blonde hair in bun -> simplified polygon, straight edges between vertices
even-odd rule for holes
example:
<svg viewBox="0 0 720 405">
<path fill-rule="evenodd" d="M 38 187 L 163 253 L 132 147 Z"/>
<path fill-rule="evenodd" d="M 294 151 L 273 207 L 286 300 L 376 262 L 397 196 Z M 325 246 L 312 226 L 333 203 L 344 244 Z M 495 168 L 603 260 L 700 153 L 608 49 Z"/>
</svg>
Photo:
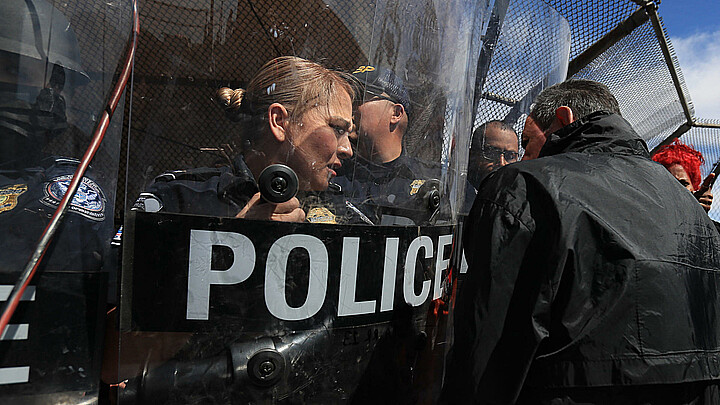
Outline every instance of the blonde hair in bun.
<svg viewBox="0 0 720 405">
<path fill-rule="evenodd" d="M 244 89 L 232 89 L 225 87 L 217 90 L 215 99 L 230 120 L 242 123 L 240 136 L 243 144 L 247 144 L 265 134 L 269 127 L 267 121 L 267 112 L 271 104 L 280 103 L 289 111 L 291 121 L 300 122 L 304 113 L 316 106 L 329 106 L 344 91 L 353 99 L 354 92 L 347 80 L 340 74 L 308 60 L 293 56 L 282 56 L 265 63 Z"/>
<path fill-rule="evenodd" d="M 242 112 L 242 101 L 246 92 L 243 88 L 233 89 L 222 87 L 216 91 L 215 99 L 219 106 L 224 109 L 226 116 L 233 121 L 240 121 Z"/>
</svg>

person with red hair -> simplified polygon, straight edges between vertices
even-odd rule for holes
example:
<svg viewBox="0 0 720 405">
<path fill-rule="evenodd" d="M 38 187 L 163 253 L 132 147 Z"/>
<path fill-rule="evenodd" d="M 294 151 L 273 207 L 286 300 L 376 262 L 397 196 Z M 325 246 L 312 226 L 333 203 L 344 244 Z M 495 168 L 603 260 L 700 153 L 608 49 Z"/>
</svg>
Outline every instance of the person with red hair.
<svg viewBox="0 0 720 405">
<path fill-rule="evenodd" d="M 710 210 L 712 203 L 713 195 L 708 184 L 714 178 L 715 174 L 710 174 L 704 183 L 701 185 L 701 176 L 700 167 L 704 162 L 704 158 L 700 152 L 676 139 L 673 143 L 664 146 L 659 149 L 657 153 L 653 155 L 652 159 L 666 167 L 675 178 L 686 188 L 693 194 L 706 212 Z"/>
</svg>

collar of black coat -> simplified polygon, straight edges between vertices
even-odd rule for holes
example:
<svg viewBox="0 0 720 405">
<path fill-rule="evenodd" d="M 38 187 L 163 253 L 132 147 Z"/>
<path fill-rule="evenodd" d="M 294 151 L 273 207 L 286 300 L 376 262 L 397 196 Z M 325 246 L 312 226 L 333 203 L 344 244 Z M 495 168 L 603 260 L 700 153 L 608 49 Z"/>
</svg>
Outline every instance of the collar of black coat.
<svg viewBox="0 0 720 405">
<path fill-rule="evenodd" d="M 243 159 L 242 155 L 237 155 L 233 160 L 231 170 L 226 167 L 220 169 L 220 174 L 218 180 L 218 196 L 229 199 L 235 202 L 238 206 L 243 207 L 252 196 L 259 191 L 253 175 Z"/>
<path fill-rule="evenodd" d="M 252 179 L 254 183 L 254 176 L 244 160 L 244 158 L 241 154 L 237 154 L 232 160 L 233 166 L 232 164 L 233 173 L 237 176 L 248 179 Z"/>
<path fill-rule="evenodd" d="M 539 157 L 554 155 L 567 152 L 606 153 L 634 155 L 649 157 L 650 155 L 646 144 L 627 121 L 619 115 L 603 111 L 598 111 L 581 118 L 572 123 L 549 135 L 543 147 L 540 152 Z"/>
<path fill-rule="evenodd" d="M 379 163 L 373 162 L 357 154 L 351 158 L 343 161 L 342 166 L 338 172 L 338 176 L 343 176 L 360 181 L 367 181 L 372 180 L 384 183 L 393 178 L 399 177 L 406 178 L 412 178 L 413 174 L 411 169 L 408 165 L 408 158 L 403 150 L 400 156 L 389 162 Z"/>
</svg>

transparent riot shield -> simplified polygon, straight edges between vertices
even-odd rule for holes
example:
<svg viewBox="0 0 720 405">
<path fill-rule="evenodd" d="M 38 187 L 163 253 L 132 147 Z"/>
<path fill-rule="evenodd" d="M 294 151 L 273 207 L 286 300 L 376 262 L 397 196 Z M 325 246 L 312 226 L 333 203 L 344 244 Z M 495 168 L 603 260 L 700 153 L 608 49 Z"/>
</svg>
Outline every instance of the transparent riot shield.
<svg viewBox="0 0 720 405">
<path fill-rule="evenodd" d="M 466 176 L 464 191 L 464 202 L 459 212 L 466 215 L 470 210 L 477 189 L 486 175 L 506 164 L 522 159 L 523 152 L 520 140 L 525 121 L 533 100 L 545 88 L 565 80 L 569 61 L 571 38 L 570 27 L 564 16 L 543 1 L 531 0 L 499 0 L 494 3 L 492 14 L 483 34 L 478 55 L 478 74 L 474 96 L 473 134 L 466 139 L 469 143 L 461 146 L 461 150 L 469 150 L 468 159 L 460 164 Z M 503 123 L 505 127 L 498 130 L 497 125 L 487 124 L 494 121 Z M 514 146 L 508 138 L 514 135 L 518 139 Z M 501 159 L 501 151 L 509 157 Z M 514 156 L 506 152 L 517 152 Z"/>
<path fill-rule="evenodd" d="M 473 124 L 469 137 L 459 138 L 458 150 L 469 151 L 464 154 L 458 154 L 461 186 L 456 187 L 458 205 L 458 235 L 462 234 L 465 220 L 471 209 L 478 189 L 486 176 L 504 166 L 519 161 L 523 156 L 521 137 L 525 122 L 534 98 L 545 88 L 565 80 L 569 61 L 571 38 L 570 27 L 565 17 L 545 2 L 536 0 L 498 0 L 493 3 L 487 23 L 482 28 L 482 41 L 478 42 L 476 84 L 473 95 Z M 468 269 L 462 244 L 458 243 L 458 254 L 454 256 L 453 267 L 458 269 L 458 275 L 462 276 Z"/>
<path fill-rule="evenodd" d="M 294 1 L 212 2 L 187 0 L 179 2 L 146 1 L 141 6 L 142 31 L 136 64 L 129 141 L 117 381 L 119 403 L 365 403 L 370 402 L 433 403 L 439 394 L 447 342 L 450 260 L 453 248 L 460 174 L 457 145 L 466 145 L 471 128 L 471 101 L 477 55 L 473 56 L 474 26 L 485 21 L 485 2 L 415 0 L 407 1 Z"/>
<path fill-rule="evenodd" d="M 8 0 L 0 3 L 0 217 L 0 301 L 7 300 L 65 194 L 103 112 L 123 59 L 131 28 L 131 11 L 129 2 L 86 1 Z M 123 112 L 120 108 L 106 132 L 104 140 L 81 181 L 51 242 L 0 339 L 0 403 L 97 403 L 108 277 L 117 261 L 111 248 Z"/>
</svg>

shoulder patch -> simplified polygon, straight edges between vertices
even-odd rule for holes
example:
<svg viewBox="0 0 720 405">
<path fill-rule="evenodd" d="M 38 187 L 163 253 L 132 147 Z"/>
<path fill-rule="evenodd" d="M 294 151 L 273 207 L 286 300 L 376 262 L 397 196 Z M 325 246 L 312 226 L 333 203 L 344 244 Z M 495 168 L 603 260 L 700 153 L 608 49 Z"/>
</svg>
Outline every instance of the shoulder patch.
<svg viewBox="0 0 720 405">
<path fill-rule="evenodd" d="M 424 184 L 426 180 L 421 180 L 415 179 L 417 180 L 413 180 L 410 186 L 410 190 L 409 195 L 413 195 L 417 193 L 422 185 Z"/>
<path fill-rule="evenodd" d="M 152 193 L 142 192 L 138 198 L 131 209 L 136 211 L 153 212 L 157 212 L 161 210 L 164 206 L 161 201 L 159 197 Z"/>
<path fill-rule="evenodd" d="M 306 220 L 311 223 L 315 223 L 336 224 L 336 216 L 328 208 L 322 207 L 317 207 L 309 210 L 307 215 Z"/>
<path fill-rule="evenodd" d="M 122 224 L 117 231 L 111 242 L 111 245 L 116 246 L 121 246 L 123 229 L 123 228 Z"/>
<path fill-rule="evenodd" d="M 105 217 L 106 198 L 100 186 L 92 180 L 84 176 L 69 206 L 68 210 L 89 219 L 96 221 L 103 221 Z M 72 179 L 73 175 L 64 175 L 56 177 L 45 183 L 43 189 L 44 195 L 40 200 L 41 203 L 53 208 L 57 207 L 65 194 Z"/>
<path fill-rule="evenodd" d="M 27 191 L 27 184 L 14 184 L 16 185 L 7 186 L 0 189 L 0 213 L 12 210 L 17 206 L 18 198 L 20 195 Z"/>
</svg>

